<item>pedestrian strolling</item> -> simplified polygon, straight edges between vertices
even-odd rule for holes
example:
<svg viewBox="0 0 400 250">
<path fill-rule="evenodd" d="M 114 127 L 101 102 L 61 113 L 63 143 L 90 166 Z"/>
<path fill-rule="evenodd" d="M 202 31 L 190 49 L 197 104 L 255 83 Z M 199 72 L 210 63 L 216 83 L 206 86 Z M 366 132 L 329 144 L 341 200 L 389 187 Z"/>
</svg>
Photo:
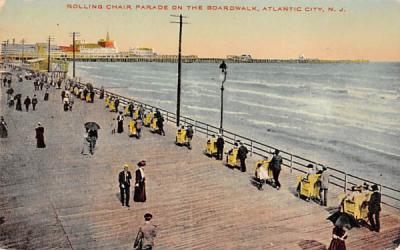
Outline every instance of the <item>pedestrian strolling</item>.
<svg viewBox="0 0 400 250">
<path fill-rule="evenodd" d="M 24 101 L 24 105 L 25 105 L 27 113 L 29 111 L 29 107 L 31 103 L 31 99 L 29 97 L 28 95 Z"/>
<path fill-rule="evenodd" d="M 134 109 L 134 105 L 132 101 L 131 103 L 129 103 L 128 107 L 129 115 L 132 119 L 133 117 Z"/>
<path fill-rule="evenodd" d="M 91 91 L 90 92 L 90 103 L 94 103 L 95 92 L 93 90 Z"/>
<path fill-rule="evenodd" d="M 281 185 L 279 181 L 279 175 L 281 170 L 282 158 L 279 154 L 281 152 L 277 149 L 275 149 L 275 153 L 272 159 L 270 164 L 272 172 L 273 172 L 274 183 L 273 186 L 274 187 L 278 190 L 280 189 Z"/>
<path fill-rule="evenodd" d="M 140 139 L 141 135 L 141 130 L 143 126 L 143 122 L 141 118 L 140 117 L 136 120 L 135 124 L 137 136 L 137 139 Z"/>
<path fill-rule="evenodd" d="M 135 182 L 134 201 L 137 202 L 145 202 L 146 200 L 145 181 L 145 175 L 143 167 L 146 165 L 146 162 L 143 160 L 137 164 L 138 167 L 135 173 Z"/>
<path fill-rule="evenodd" d="M 91 144 L 90 139 L 88 135 L 86 134 L 84 134 L 83 146 L 81 152 L 82 155 L 89 155 L 87 154 L 91 153 L 91 148 L 90 150 Z"/>
<path fill-rule="evenodd" d="M 69 99 L 68 95 L 65 95 L 64 99 L 63 100 L 63 109 L 64 111 L 68 111 L 69 109 L 70 104 L 69 103 Z"/>
<path fill-rule="evenodd" d="M 130 181 L 132 178 L 131 173 L 132 172 L 128 171 L 128 166 L 126 163 L 124 166 L 124 170 L 119 173 L 119 181 L 120 195 L 120 199 L 122 206 L 130 207 L 129 203 L 130 199 Z"/>
<path fill-rule="evenodd" d="M 347 232 L 344 226 L 338 225 L 339 226 L 335 226 L 332 233 L 332 239 L 330 244 L 328 250 L 346 250 L 346 246 L 345 241 L 347 238 Z"/>
<path fill-rule="evenodd" d="M 110 126 L 111 134 L 115 134 L 116 130 L 116 119 L 114 118 L 113 117 L 110 123 Z"/>
<path fill-rule="evenodd" d="M 37 96 L 35 94 L 32 99 L 32 107 L 34 112 L 36 110 L 36 106 L 38 102 Z"/>
<path fill-rule="evenodd" d="M 240 143 L 240 147 L 238 148 L 238 152 L 237 156 L 240 161 L 240 168 L 241 172 L 246 172 L 246 165 L 245 161 L 247 157 L 248 150 L 241 141 Z"/>
<path fill-rule="evenodd" d="M 266 158 L 261 162 L 258 162 L 256 166 L 255 174 L 255 178 L 258 179 L 259 183 L 258 184 L 258 188 L 259 190 L 263 190 L 263 184 L 265 184 L 269 178 L 268 172 L 267 168 L 268 169 L 270 162 L 268 159 L 268 157 L 264 157 Z"/>
<path fill-rule="evenodd" d="M 218 137 L 216 142 L 217 152 L 217 160 L 222 160 L 223 158 L 224 142 L 224 140 L 221 134 L 219 132 Z"/>
<path fill-rule="evenodd" d="M 100 91 L 99 99 L 104 99 L 104 88 L 102 85 Z"/>
<path fill-rule="evenodd" d="M 69 109 L 71 112 L 74 104 L 74 98 L 72 94 L 70 94 L 68 98 L 69 98 Z"/>
<path fill-rule="evenodd" d="M 96 146 L 96 144 L 98 137 L 98 131 L 94 129 L 91 129 L 88 131 L 88 135 L 90 143 L 91 154 L 93 154 Z"/>
<path fill-rule="evenodd" d="M 44 101 L 48 101 L 49 99 L 49 93 L 47 89 L 46 90 L 44 97 Z"/>
<path fill-rule="evenodd" d="M 191 142 L 193 138 L 194 130 L 193 132 L 193 127 L 190 125 L 189 125 L 186 130 L 187 143 L 187 147 L 190 149 L 192 149 Z"/>
<path fill-rule="evenodd" d="M 321 202 L 319 203 L 323 206 L 327 206 L 328 195 L 329 177 L 329 173 L 328 175 L 327 170 L 324 166 L 323 169 L 319 179 L 320 187 L 320 196 Z"/>
<path fill-rule="evenodd" d="M 119 102 L 120 102 L 118 98 L 116 97 L 114 101 L 115 111 L 116 112 L 118 113 L 119 112 L 118 108 L 119 106 Z"/>
<path fill-rule="evenodd" d="M 156 226 L 150 223 L 150 221 L 153 217 L 151 213 L 147 213 L 144 215 L 145 223 L 139 229 L 136 237 L 134 243 L 134 249 L 147 250 L 152 250 L 154 247 L 154 238 L 155 238 L 157 234 L 156 230 Z"/>
<path fill-rule="evenodd" d="M 117 129 L 117 133 L 123 133 L 123 122 L 124 118 L 121 111 L 120 113 L 119 111 L 119 114 L 117 118 L 117 125 L 118 123 Z"/>
<path fill-rule="evenodd" d="M 7 138 L 8 136 L 8 129 L 7 131 L 8 127 L 7 124 L 4 120 L 4 118 L 2 115 L 0 118 L 0 138 Z"/>
<path fill-rule="evenodd" d="M 371 195 L 368 206 L 369 213 L 368 211 L 368 216 L 371 226 L 371 231 L 374 231 L 379 232 L 380 230 L 380 218 L 381 204 L 380 206 L 381 200 L 381 195 L 376 184 L 374 184 L 371 188 L 373 192 Z"/>
<path fill-rule="evenodd" d="M 38 148 L 45 148 L 46 146 L 44 140 L 44 129 L 39 121 L 38 125 L 35 130 L 36 130 L 37 147 Z"/>
<path fill-rule="evenodd" d="M 163 116 L 159 113 L 158 113 L 159 115 L 157 119 L 157 125 L 159 134 L 165 136 L 165 132 L 163 128 L 163 124 L 164 120 Z"/>
<path fill-rule="evenodd" d="M 63 102 L 66 94 L 67 93 L 63 90 L 62 89 L 61 96 L 61 101 Z"/>
</svg>

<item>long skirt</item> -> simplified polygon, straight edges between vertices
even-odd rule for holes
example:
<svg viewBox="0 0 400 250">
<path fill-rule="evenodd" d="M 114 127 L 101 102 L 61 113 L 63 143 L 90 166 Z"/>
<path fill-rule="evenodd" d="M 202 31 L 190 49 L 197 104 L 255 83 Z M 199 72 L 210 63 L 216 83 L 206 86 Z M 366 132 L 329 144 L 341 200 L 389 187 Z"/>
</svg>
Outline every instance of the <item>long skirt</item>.
<svg viewBox="0 0 400 250">
<path fill-rule="evenodd" d="M 37 140 L 37 148 L 45 148 L 46 146 L 44 142 L 44 137 L 42 136 L 43 137 L 38 137 Z"/>
<path fill-rule="evenodd" d="M 123 131 L 123 121 L 118 121 L 118 125 L 117 130 L 118 133 L 122 133 Z"/>
<path fill-rule="evenodd" d="M 21 111 L 22 111 L 22 106 L 20 102 L 17 102 L 16 106 L 16 110 Z"/>
<path fill-rule="evenodd" d="M 86 155 L 90 153 L 90 141 L 85 138 L 84 137 L 83 146 L 81 152 L 81 154 Z"/>
<path fill-rule="evenodd" d="M 0 138 L 6 138 L 8 137 L 8 133 L 6 127 L 3 127 L 1 124 L 0 126 Z"/>
<path fill-rule="evenodd" d="M 328 249 L 329 250 L 346 250 L 346 247 L 345 242 L 339 239 L 332 239 L 332 240 Z"/>
<path fill-rule="evenodd" d="M 139 182 L 139 186 L 135 186 L 134 197 L 134 201 L 137 202 L 145 202 L 146 200 L 145 183 L 146 182 Z"/>
</svg>

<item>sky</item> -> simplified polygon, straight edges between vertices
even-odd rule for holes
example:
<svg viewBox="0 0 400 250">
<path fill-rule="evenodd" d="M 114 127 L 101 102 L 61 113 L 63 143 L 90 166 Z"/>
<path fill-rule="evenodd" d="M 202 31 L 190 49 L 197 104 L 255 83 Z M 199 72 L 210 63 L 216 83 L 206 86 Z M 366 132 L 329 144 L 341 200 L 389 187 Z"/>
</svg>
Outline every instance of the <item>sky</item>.
<svg viewBox="0 0 400 250">
<path fill-rule="evenodd" d="M 80 33 L 79 39 L 89 42 L 96 42 L 101 38 L 105 38 L 107 30 L 121 51 L 140 46 L 152 47 L 159 54 L 177 54 L 178 44 L 179 25 L 171 22 L 178 21 L 173 15 L 182 14 L 188 17 L 183 20 L 189 24 L 183 24 L 182 43 L 182 51 L 184 55 L 197 55 L 203 57 L 225 57 L 229 55 L 249 54 L 254 58 L 298 58 L 301 54 L 308 58 L 331 59 L 365 59 L 373 61 L 400 61 L 400 0 L 266 0 L 262 1 L 242 0 L 213 0 L 157 0 L 0 0 L 0 41 L 15 38 L 16 43 L 24 39 L 28 43 L 45 42 L 48 36 L 54 37 L 54 42 L 60 45 L 69 45 L 72 39 L 70 33 L 75 31 Z M 208 5 L 216 8 L 226 6 L 246 7 L 251 10 L 207 10 Z M 109 5 L 131 5 L 132 10 L 109 10 L 105 7 Z M 167 10 L 145 10 L 135 6 L 157 5 L 166 6 Z M 82 7 L 101 4 L 102 9 L 89 9 L 69 8 L 68 6 Z M 278 7 L 295 7 L 298 11 L 282 11 Z M 202 10 L 192 8 L 188 10 L 186 6 L 202 6 Z M 173 10 L 174 6 L 181 6 L 184 10 Z"/>
</svg>

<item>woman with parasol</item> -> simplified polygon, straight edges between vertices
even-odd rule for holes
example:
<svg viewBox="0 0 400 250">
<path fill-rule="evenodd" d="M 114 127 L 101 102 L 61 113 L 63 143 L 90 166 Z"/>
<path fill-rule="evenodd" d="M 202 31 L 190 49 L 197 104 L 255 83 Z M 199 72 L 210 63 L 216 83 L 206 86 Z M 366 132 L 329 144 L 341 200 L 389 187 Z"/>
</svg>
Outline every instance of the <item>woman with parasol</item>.
<svg viewBox="0 0 400 250">
<path fill-rule="evenodd" d="M 90 143 L 90 150 L 89 150 L 92 155 L 93 153 L 94 148 L 95 150 L 96 143 L 98 136 L 98 131 L 100 128 L 100 127 L 97 123 L 93 122 L 87 122 L 86 124 L 85 122 L 85 127 L 88 134 L 88 139 Z"/>
</svg>

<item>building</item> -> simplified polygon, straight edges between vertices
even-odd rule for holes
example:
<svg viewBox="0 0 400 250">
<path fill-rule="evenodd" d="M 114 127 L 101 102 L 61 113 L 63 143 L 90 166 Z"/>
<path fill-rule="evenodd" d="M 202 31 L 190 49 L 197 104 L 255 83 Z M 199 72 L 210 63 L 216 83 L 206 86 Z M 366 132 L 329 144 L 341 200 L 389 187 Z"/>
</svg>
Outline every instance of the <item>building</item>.
<svg viewBox="0 0 400 250">
<path fill-rule="evenodd" d="M 248 54 L 244 54 L 239 56 L 235 55 L 231 55 L 227 56 L 227 60 L 229 60 L 237 62 L 248 62 L 252 61 L 252 59 L 251 55 Z"/>
<path fill-rule="evenodd" d="M 25 44 L 21 44 L 13 43 L 11 44 L 3 43 L 1 47 L 1 55 L 3 58 L 7 58 L 15 60 L 20 60 L 22 57 L 26 59 L 30 58 L 41 57 L 47 56 L 48 52 L 48 45 L 47 43 Z M 62 52 L 58 45 L 51 45 L 50 48 L 50 53 L 53 54 L 59 54 Z"/>
<path fill-rule="evenodd" d="M 129 52 L 130 55 L 144 57 L 152 57 L 156 55 L 156 53 L 154 53 L 153 48 L 143 47 L 135 47 L 137 48 L 130 49 Z"/>
<path fill-rule="evenodd" d="M 110 39 L 109 33 L 107 31 L 106 39 L 101 39 L 96 43 L 83 43 L 80 41 L 76 41 L 75 46 L 76 46 L 75 51 L 77 54 L 88 55 L 103 56 L 107 56 L 114 55 L 118 53 L 118 49 L 116 48 L 115 43 L 114 41 Z M 73 51 L 73 46 L 71 45 L 69 46 L 60 46 L 62 52 L 67 53 L 72 53 Z"/>
</svg>

